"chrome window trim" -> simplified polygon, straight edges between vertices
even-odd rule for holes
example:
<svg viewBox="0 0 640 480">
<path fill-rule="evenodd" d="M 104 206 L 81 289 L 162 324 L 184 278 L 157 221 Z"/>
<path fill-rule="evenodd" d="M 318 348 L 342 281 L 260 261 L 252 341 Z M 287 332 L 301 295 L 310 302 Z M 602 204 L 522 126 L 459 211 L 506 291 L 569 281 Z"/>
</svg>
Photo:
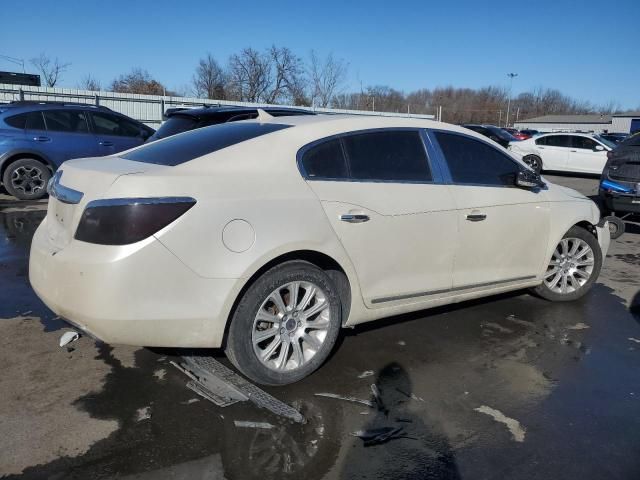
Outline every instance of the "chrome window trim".
<svg viewBox="0 0 640 480">
<path fill-rule="evenodd" d="M 62 170 L 58 170 L 49 181 L 47 187 L 47 192 L 51 197 L 55 198 L 61 202 L 67 204 L 77 204 L 82 200 L 84 193 L 65 186 L 60 183 L 63 172 Z"/>
<path fill-rule="evenodd" d="M 180 197 L 176 196 L 174 197 L 137 197 L 125 198 L 99 199 L 88 202 L 85 208 L 86 209 L 97 207 L 108 207 L 112 206 L 135 205 L 163 204 L 166 203 L 197 203 L 195 199 L 191 197 Z"/>
<path fill-rule="evenodd" d="M 402 184 L 443 184 L 441 169 L 435 165 L 430 156 L 431 146 L 423 131 L 426 129 L 419 127 L 384 127 L 382 128 L 376 128 L 356 130 L 336 134 L 316 140 L 305 145 L 299 149 L 296 155 L 296 161 L 298 169 L 304 180 L 309 181 L 326 181 L 339 182 L 362 183 L 379 183 Z M 340 178 L 324 177 L 313 177 L 309 176 L 304 167 L 302 160 L 306 152 L 317 145 L 334 140 L 339 140 L 345 160 L 347 169 L 350 175 L 350 166 L 342 140 L 345 137 L 355 135 L 380 132 L 394 132 L 397 131 L 408 131 L 417 132 L 422 142 L 432 179 L 430 180 L 395 180 L 373 179 Z"/>
</svg>

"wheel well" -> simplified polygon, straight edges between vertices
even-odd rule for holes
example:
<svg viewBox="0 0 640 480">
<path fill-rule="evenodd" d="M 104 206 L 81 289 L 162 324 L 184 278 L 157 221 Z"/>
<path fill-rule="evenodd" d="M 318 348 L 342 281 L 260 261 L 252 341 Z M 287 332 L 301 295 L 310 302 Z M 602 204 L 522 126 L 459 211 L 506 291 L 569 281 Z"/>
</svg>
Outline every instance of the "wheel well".
<svg viewBox="0 0 640 480">
<path fill-rule="evenodd" d="M 351 287 L 346 273 L 339 263 L 329 256 L 320 252 L 308 250 L 300 250 L 287 253 L 272 259 L 255 272 L 244 285 L 238 294 L 230 311 L 226 322 L 222 345 L 223 349 L 226 344 L 230 323 L 239 302 L 245 293 L 255 281 L 267 271 L 272 268 L 287 261 L 298 260 L 306 261 L 322 269 L 333 280 L 337 287 L 342 301 L 342 324 L 344 325 L 348 318 L 351 305 Z"/>
<path fill-rule="evenodd" d="M 26 158 L 30 158 L 38 161 L 49 168 L 49 169 L 53 174 L 53 169 L 51 165 L 40 155 L 31 153 L 24 152 L 15 154 L 7 158 L 2 164 L 0 171 L 0 182 L 1 182 L 5 172 L 9 165 L 15 161 L 19 159 Z"/>
<path fill-rule="evenodd" d="M 574 225 L 582 228 L 586 230 L 596 237 L 597 239 L 597 232 L 594 225 L 587 221 L 581 221 Z"/>
</svg>

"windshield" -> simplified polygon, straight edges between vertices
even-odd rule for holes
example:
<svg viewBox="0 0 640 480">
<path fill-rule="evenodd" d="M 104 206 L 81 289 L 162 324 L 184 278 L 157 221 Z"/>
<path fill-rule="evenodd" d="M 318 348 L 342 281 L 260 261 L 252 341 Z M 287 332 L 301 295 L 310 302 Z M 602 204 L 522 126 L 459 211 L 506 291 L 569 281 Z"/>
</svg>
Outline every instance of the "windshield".
<svg viewBox="0 0 640 480">
<path fill-rule="evenodd" d="M 507 141 L 511 142 L 512 141 L 518 141 L 518 139 L 503 129 L 495 127 L 487 127 L 490 131 L 500 138 Z"/>
<path fill-rule="evenodd" d="M 616 143 L 603 137 L 599 135 L 596 135 L 593 137 L 606 146 L 612 149 L 616 147 L 617 145 Z"/>
<path fill-rule="evenodd" d="M 177 134 L 186 131 L 194 129 L 197 124 L 197 120 L 191 116 L 181 115 L 172 115 L 169 119 L 165 121 L 157 131 L 150 137 L 150 141 L 156 140 Z"/>
</svg>

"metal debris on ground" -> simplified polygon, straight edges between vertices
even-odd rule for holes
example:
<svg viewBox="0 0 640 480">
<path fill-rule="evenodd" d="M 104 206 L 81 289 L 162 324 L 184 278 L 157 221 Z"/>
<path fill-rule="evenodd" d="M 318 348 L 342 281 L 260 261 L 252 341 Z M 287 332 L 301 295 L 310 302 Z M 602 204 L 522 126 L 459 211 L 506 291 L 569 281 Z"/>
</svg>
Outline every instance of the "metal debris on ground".
<svg viewBox="0 0 640 480">
<path fill-rule="evenodd" d="M 410 398 L 417 401 L 424 402 L 424 399 L 421 397 L 416 396 L 413 392 L 406 392 L 396 387 L 396 391 L 404 395 L 408 398 Z"/>
<path fill-rule="evenodd" d="M 136 421 L 138 422 L 152 418 L 151 407 L 149 406 L 145 407 L 143 407 L 138 409 L 136 412 Z"/>
<path fill-rule="evenodd" d="M 316 396 L 330 398 L 356 403 L 362 404 L 370 407 L 375 409 L 375 406 L 373 402 L 355 397 L 338 395 L 339 394 L 327 393 L 315 393 L 314 395 Z"/>
<path fill-rule="evenodd" d="M 239 428 L 246 428 L 269 429 L 273 429 L 275 426 L 267 422 L 260 422 L 244 421 L 234 420 L 234 425 Z"/>
<path fill-rule="evenodd" d="M 351 435 L 355 436 L 363 440 L 365 447 L 382 444 L 394 439 L 405 438 L 413 438 L 407 436 L 402 426 L 398 427 L 385 427 L 363 430 L 353 432 Z"/>
<path fill-rule="evenodd" d="M 374 371 L 368 370 L 366 372 L 365 370 L 362 374 L 358 375 L 358 379 L 359 377 L 360 379 L 368 377 L 374 375 Z"/>
<path fill-rule="evenodd" d="M 388 412 L 388 408 L 387 410 L 381 398 L 380 392 L 376 384 L 371 384 L 370 388 L 375 402 L 375 405 L 377 405 L 378 410 L 385 413 L 385 416 Z"/>
<path fill-rule="evenodd" d="M 258 407 L 267 409 L 273 413 L 299 423 L 304 423 L 305 419 L 299 411 L 272 396 L 211 357 L 205 356 L 184 356 L 181 364 L 171 361 L 170 363 L 187 375 L 192 380 L 186 385 L 194 392 L 221 407 L 227 406 L 237 402 L 249 400 Z"/>
<path fill-rule="evenodd" d="M 60 347 L 63 347 L 77 340 L 80 336 L 78 332 L 74 331 L 67 331 L 60 337 L 59 344 Z"/>
<path fill-rule="evenodd" d="M 584 323 L 580 322 L 576 324 L 568 327 L 566 328 L 569 330 L 578 330 L 589 329 L 590 327 L 590 326 Z"/>
<path fill-rule="evenodd" d="M 632 338 L 634 337 L 630 337 L 627 339 L 633 342 L 638 343 L 640 344 L 640 339 Z"/>
</svg>

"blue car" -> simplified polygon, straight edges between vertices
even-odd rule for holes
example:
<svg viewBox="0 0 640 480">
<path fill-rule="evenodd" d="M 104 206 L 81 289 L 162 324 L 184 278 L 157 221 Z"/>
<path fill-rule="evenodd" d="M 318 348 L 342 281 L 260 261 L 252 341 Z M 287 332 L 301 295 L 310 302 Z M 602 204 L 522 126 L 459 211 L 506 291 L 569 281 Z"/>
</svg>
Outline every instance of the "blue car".
<svg viewBox="0 0 640 480">
<path fill-rule="evenodd" d="M 42 198 L 46 193 L 47 183 L 53 172 L 57 170 L 64 161 L 75 158 L 110 155 L 143 144 L 155 131 L 139 122 L 105 107 L 82 104 L 69 104 L 54 102 L 14 102 L 6 105 L 0 105 L 0 177 L 7 192 L 20 200 L 32 200 Z"/>
</svg>

